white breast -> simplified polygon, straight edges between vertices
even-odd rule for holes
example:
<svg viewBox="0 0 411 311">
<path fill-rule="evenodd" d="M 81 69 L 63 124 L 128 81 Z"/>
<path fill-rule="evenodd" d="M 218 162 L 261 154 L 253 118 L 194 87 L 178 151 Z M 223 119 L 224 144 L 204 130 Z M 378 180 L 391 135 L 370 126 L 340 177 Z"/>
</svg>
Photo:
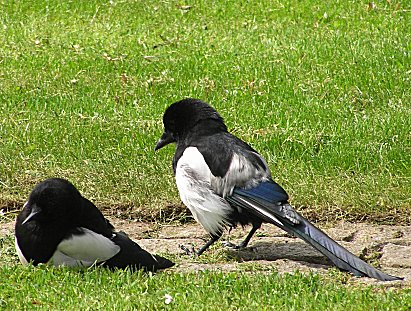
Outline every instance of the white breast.
<svg viewBox="0 0 411 311">
<path fill-rule="evenodd" d="M 189 147 L 184 152 L 177 164 L 176 171 L 176 183 L 179 191 L 180 197 L 183 202 L 190 210 L 194 217 L 205 229 L 208 233 L 216 235 L 221 232 L 228 223 L 227 217 L 232 209 L 228 202 L 213 190 L 211 182 L 213 176 L 202 155 L 196 147 Z"/>
</svg>

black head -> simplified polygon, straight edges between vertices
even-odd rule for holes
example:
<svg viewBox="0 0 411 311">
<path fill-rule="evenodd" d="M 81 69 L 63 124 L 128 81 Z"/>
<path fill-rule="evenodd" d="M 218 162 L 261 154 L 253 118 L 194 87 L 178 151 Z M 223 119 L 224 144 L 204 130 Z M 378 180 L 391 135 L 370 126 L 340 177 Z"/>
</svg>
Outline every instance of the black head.
<svg viewBox="0 0 411 311">
<path fill-rule="evenodd" d="M 221 131 L 227 131 L 223 118 L 218 113 L 214 108 L 198 99 L 187 98 L 174 103 L 167 108 L 163 116 L 164 132 L 162 136 L 155 146 L 155 151 L 173 142 L 176 142 L 192 130 L 196 125 L 202 121 L 207 122 L 207 124 Z"/>
<path fill-rule="evenodd" d="M 21 220 L 23 225 L 34 220 L 40 223 L 56 222 L 69 220 L 75 213 L 80 211 L 81 207 L 82 197 L 76 188 L 67 180 L 58 178 L 51 178 L 37 184 L 30 194 L 28 199 L 21 214 L 26 216 Z"/>
</svg>

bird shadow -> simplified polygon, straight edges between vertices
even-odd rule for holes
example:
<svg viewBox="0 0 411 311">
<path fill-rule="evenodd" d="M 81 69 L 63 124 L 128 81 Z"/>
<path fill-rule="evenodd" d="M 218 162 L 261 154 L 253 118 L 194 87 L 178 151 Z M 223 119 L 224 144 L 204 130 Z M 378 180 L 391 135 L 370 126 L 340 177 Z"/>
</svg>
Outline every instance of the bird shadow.
<svg viewBox="0 0 411 311">
<path fill-rule="evenodd" d="M 298 242 L 282 242 L 278 243 L 268 242 L 257 242 L 250 246 L 242 249 L 237 249 L 227 248 L 228 254 L 238 261 L 240 262 L 260 260 L 273 261 L 281 259 L 286 259 L 299 262 L 302 264 L 310 266 L 317 265 L 333 266 L 332 262 L 326 257 L 310 246 L 304 243 Z"/>
</svg>

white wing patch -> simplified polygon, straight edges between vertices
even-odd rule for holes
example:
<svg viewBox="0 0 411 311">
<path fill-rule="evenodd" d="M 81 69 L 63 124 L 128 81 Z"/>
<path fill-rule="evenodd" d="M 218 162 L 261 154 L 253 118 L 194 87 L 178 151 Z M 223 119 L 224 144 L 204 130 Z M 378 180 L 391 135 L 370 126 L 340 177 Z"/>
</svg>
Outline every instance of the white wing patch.
<svg viewBox="0 0 411 311">
<path fill-rule="evenodd" d="M 17 237 L 15 237 L 15 245 L 16 251 L 20 260 L 21 263 L 26 266 L 28 265 L 28 261 L 27 260 L 24 256 L 18 244 Z"/>
<path fill-rule="evenodd" d="M 228 223 L 228 216 L 232 209 L 228 202 L 214 191 L 211 184 L 211 180 L 213 176 L 202 155 L 196 147 L 189 147 L 184 152 L 177 164 L 176 171 L 176 183 L 179 191 L 180 197 L 183 202 L 190 210 L 194 217 L 205 229 L 208 233 L 216 235 L 221 232 Z"/>
<path fill-rule="evenodd" d="M 82 267 L 89 267 L 95 263 L 102 262 L 111 258 L 117 254 L 120 250 L 120 247 L 110 240 L 102 235 L 85 228 L 80 228 L 85 234 L 74 234 L 60 242 L 55 252 L 49 262 L 55 266 Z"/>
<path fill-rule="evenodd" d="M 261 182 L 267 181 L 271 176 L 270 171 L 267 169 L 266 170 L 262 167 L 256 167 L 242 155 L 234 154 L 228 170 L 224 177 L 217 177 L 212 174 L 211 181 L 211 186 L 216 192 L 224 197 L 231 195 L 234 188 L 237 187 L 246 188 L 250 188 L 254 187 Z M 265 165 L 268 169 L 268 166 L 263 158 L 259 154 L 254 153 Z"/>
</svg>

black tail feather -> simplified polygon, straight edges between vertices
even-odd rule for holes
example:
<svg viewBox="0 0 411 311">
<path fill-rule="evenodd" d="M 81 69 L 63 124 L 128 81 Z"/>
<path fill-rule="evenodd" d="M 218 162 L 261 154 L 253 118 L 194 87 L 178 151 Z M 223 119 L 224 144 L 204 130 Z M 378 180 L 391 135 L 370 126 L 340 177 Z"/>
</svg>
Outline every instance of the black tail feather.
<svg viewBox="0 0 411 311">
<path fill-rule="evenodd" d="M 389 275 L 373 267 L 356 256 L 334 241 L 325 233 L 313 225 L 293 209 L 292 210 L 293 217 L 285 217 L 288 216 L 284 211 L 284 205 L 265 201 L 260 197 L 255 197 L 244 191 L 234 191 L 233 195 L 226 198 L 231 204 L 239 206 L 258 216 L 266 222 L 274 224 L 286 231 L 297 236 L 315 248 L 332 261 L 339 269 L 353 273 L 356 276 L 368 276 L 383 281 L 401 280 L 403 278 Z M 288 211 L 292 207 L 286 203 Z"/>
<path fill-rule="evenodd" d="M 123 232 L 118 232 L 113 238 L 114 242 L 121 247 L 120 252 L 109 260 L 105 262 L 105 266 L 112 268 L 117 268 L 121 269 L 128 268 L 133 269 L 131 270 L 142 269 L 148 271 L 156 271 L 160 269 L 165 269 L 174 266 L 173 262 L 163 257 L 157 255 L 153 255 L 148 252 L 140 247 L 137 243 L 133 241 Z"/>
</svg>

